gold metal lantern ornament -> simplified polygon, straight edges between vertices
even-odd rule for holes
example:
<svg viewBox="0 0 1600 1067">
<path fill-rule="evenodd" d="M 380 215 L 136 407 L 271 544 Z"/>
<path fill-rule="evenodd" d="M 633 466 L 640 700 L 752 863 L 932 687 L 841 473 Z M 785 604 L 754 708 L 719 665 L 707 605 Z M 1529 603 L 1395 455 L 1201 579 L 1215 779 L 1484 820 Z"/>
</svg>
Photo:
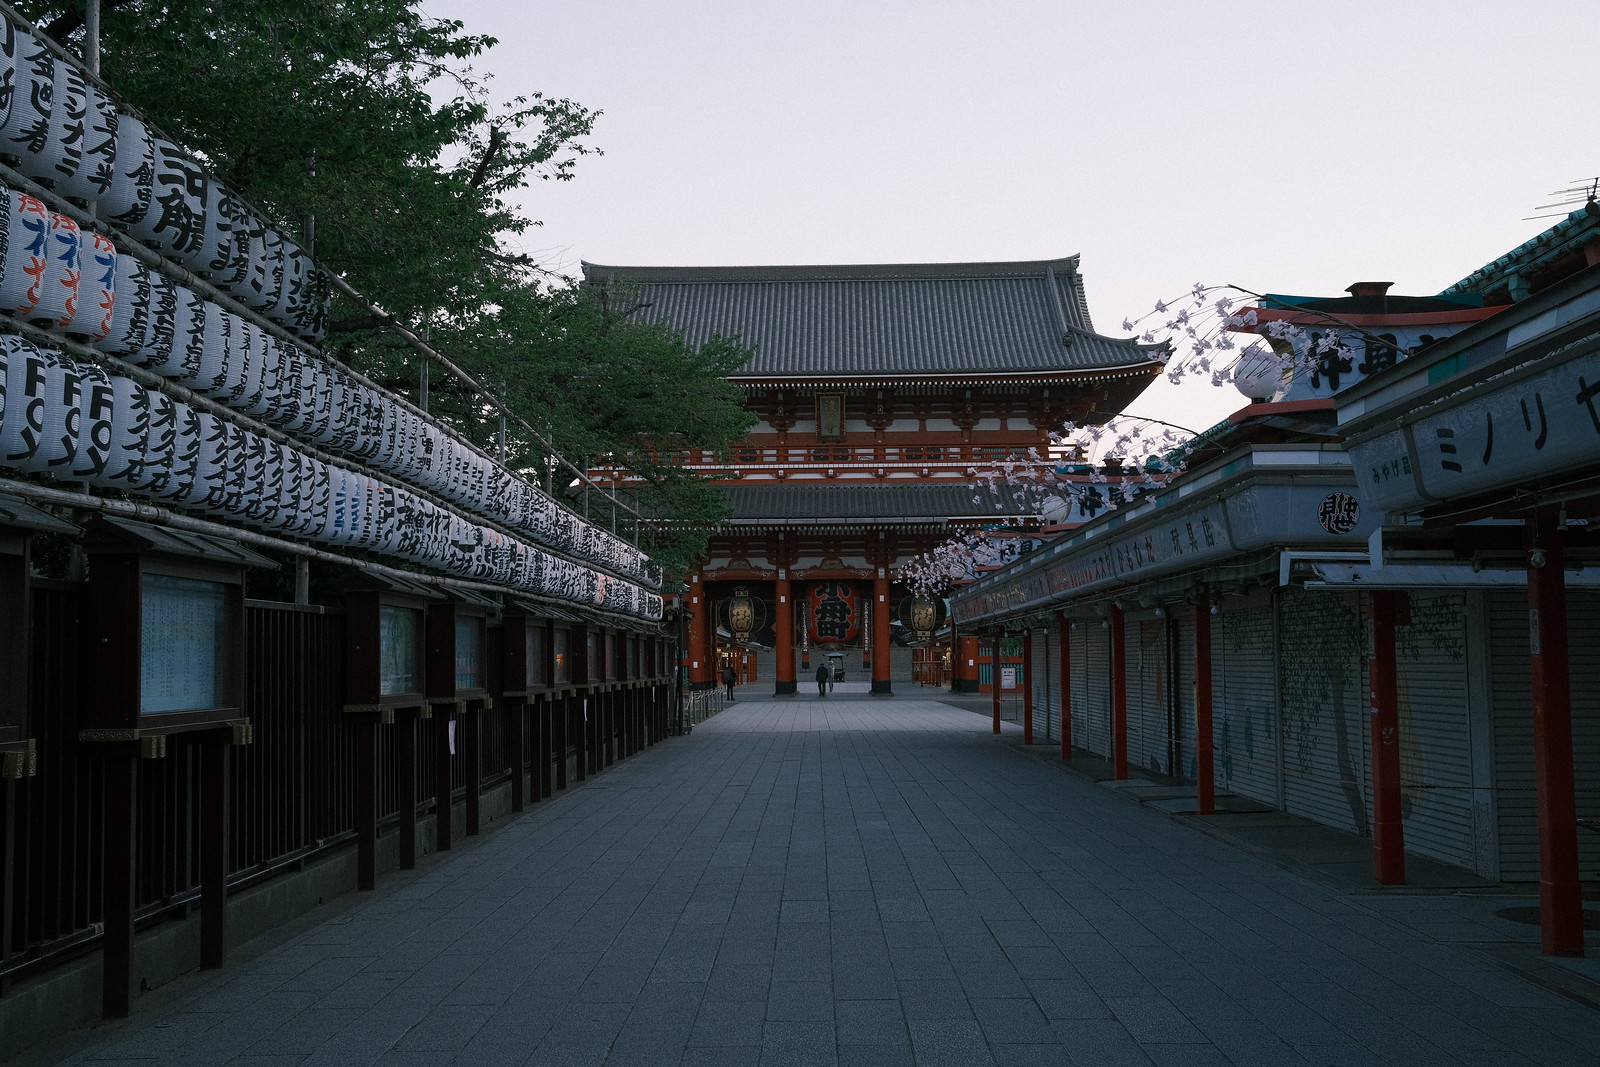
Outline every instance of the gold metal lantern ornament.
<svg viewBox="0 0 1600 1067">
<path fill-rule="evenodd" d="M 742 585 L 736 587 L 732 596 L 724 602 L 724 622 L 729 632 L 737 639 L 743 641 L 762 628 L 766 620 L 766 608 L 762 601 L 750 595 L 748 587 Z"/>
<path fill-rule="evenodd" d="M 944 605 L 940 602 L 924 596 L 905 597 L 900 606 L 900 620 L 912 633 L 917 641 L 927 641 L 942 624 L 944 615 Z"/>
</svg>

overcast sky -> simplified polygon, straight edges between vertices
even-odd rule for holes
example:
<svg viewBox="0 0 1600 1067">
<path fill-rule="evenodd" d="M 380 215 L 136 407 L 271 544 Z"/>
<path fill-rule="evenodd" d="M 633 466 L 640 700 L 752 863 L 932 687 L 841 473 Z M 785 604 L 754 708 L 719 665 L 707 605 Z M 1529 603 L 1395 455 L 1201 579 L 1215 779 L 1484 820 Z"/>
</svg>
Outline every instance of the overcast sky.
<svg viewBox="0 0 1600 1067">
<path fill-rule="evenodd" d="M 479 63 L 503 98 L 536 90 L 603 111 L 593 139 L 606 155 L 581 161 L 573 182 L 539 184 L 526 206 L 545 225 L 524 242 L 550 268 L 576 275 L 581 260 L 612 265 L 723 265 L 1007 261 L 1078 256 L 1096 329 L 1109 334 L 1199 282 L 1302 295 L 1338 295 L 1355 280 L 1394 281 L 1396 294 L 1431 295 L 1536 234 L 1555 220 L 1527 220 L 1559 190 L 1600 173 L 1594 70 L 1594 0 L 1230 0 L 1226 3 L 1165 0 L 813 0 L 783 5 L 752 0 L 424 0 L 424 10 L 501 40 Z M 1154 387 L 1129 410 L 1202 429 L 1244 403 L 1235 390 L 1193 381 Z"/>
</svg>

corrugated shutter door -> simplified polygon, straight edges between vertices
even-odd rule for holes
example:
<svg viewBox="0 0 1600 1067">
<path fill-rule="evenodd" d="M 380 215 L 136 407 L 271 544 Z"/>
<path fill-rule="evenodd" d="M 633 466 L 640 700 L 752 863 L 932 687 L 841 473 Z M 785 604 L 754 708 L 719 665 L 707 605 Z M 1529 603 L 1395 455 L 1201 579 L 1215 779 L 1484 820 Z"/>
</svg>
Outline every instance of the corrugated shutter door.
<svg viewBox="0 0 1600 1067">
<path fill-rule="evenodd" d="M 1571 685 L 1573 710 L 1574 760 L 1577 815 L 1579 819 L 1600 819 L 1600 658 L 1588 653 L 1600 640 L 1600 593 L 1571 591 L 1568 595 L 1569 647 L 1571 651 Z M 1580 876 L 1586 880 L 1600 879 L 1600 832 L 1580 827 L 1578 834 Z"/>
<path fill-rule="evenodd" d="M 1168 770 L 1172 775 L 1194 779 L 1197 774 L 1195 751 L 1196 744 L 1194 698 L 1194 624 L 1191 612 L 1180 608 L 1173 616 L 1171 628 L 1175 649 L 1174 663 L 1176 676 L 1173 689 L 1177 704 L 1178 754 L 1178 767 Z"/>
<path fill-rule="evenodd" d="M 1128 764 L 1162 773 L 1167 761 L 1167 723 L 1168 661 L 1165 619 L 1152 616 L 1130 617 L 1125 618 L 1127 658 L 1128 714 Z"/>
<path fill-rule="evenodd" d="M 1057 639 L 1054 631 L 1036 630 L 1031 633 L 1032 649 L 1032 677 L 1029 681 L 1033 695 L 1035 741 L 1059 739 L 1057 721 L 1060 705 Z"/>
<path fill-rule="evenodd" d="M 1224 610 L 1214 618 L 1213 659 L 1215 762 L 1218 785 L 1223 789 L 1274 805 L 1279 804 L 1274 633 L 1271 604 L 1242 610 Z"/>
<path fill-rule="evenodd" d="M 1476 861 L 1472 801 L 1471 735 L 1465 629 L 1466 595 L 1439 591 L 1414 591 L 1410 597 L 1410 624 L 1396 628 L 1396 652 L 1399 699 L 1402 811 L 1406 849 L 1473 870 Z"/>
<path fill-rule="evenodd" d="M 1290 590 L 1280 598 L 1280 699 L 1285 809 L 1325 824 L 1365 835 L 1368 831 L 1364 751 L 1368 734 L 1365 713 L 1369 697 L 1365 679 L 1365 650 L 1359 601 L 1356 594 L 1315 590 Z"/>
<path fill-rule="evenodd" d="M 1500 879 L 1511 882 L 1537 882 L 1539 874 L 1539 845 L 1535 783 L 1529 662 L 1529 627 L 1526 596 L 1521 592 L 1493 592 L 1485 596 L 1490 629 L 1490 685 L 1495 756 L 1495 789 L 1498 819 Z"/>
<path fill-rule="evenodd" d="M 1073 700 L 1074 745 L 1104 757 L 1110 757 L 1109 737 L 1109 632 L 1099 619 L 1084 619 L 1071 633 L 1072 658 L 1071 671 L 1071 685 Z"/>
<path fill-rule="evenodd" d="M 1500 879 L 1510 882 L 1534 882 L 1539 878 L 1539 838 L 1533 746 L 1527 603 L 1525 593 L 1495 592 L 1488 597 L 1495 760 L 1495 790 L 1498 816 Z M 1568 591 L 1569 650 L 1573 711 L 1574 763 L 1579 818 L 1600 818 L 1600 658 L 1585 653 L 1600 640 L 1600 593 Z M 1579 829 L 1580 875 L 1587 880 L 1600 876 L 1600 833 Z"/>
</svg>

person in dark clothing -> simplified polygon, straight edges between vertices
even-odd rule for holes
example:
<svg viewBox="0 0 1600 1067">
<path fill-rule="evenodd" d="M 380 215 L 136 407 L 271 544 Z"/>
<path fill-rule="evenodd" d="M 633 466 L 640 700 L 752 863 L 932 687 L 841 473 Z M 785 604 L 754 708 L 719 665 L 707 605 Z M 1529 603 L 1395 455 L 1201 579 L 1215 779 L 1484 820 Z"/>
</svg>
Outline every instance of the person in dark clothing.
<svg viewBox="0 0 1600 1067">
<path fill-rule="evenodd" d="M 827 692 L 832 673 L 827 665 L 823 664 L 817 668 L 816 677 L 819 690 L 819 696 L 825 696 Z"/>
<path fill-rule="evenodd" d="M 725 687 L 727 698 L 731 701 L 733 698 L 733 690 L 736 680 L 736 674 L 731 665 L 725 665 L 722 672 L 722 681 Z"/>
</svg>

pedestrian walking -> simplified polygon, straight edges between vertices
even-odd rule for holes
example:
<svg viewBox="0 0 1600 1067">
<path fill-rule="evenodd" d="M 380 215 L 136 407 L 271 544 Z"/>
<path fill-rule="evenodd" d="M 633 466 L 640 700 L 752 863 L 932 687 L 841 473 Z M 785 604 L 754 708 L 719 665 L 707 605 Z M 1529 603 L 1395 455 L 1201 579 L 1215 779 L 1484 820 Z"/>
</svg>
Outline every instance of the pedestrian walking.
<svg viewBox="0 0 1600 1067">
<path fill-rule="evenodd" d="M 733 700 L 733 690 L 736 680 L 736 674 L 730 663 L 724 666 L 721 677 L 725 688 L 727 698 L 731 701 Z"/>
<path fill-rule="evenodd" d="M 819 696 L 825 696 L 830 685 L 831 677 L 832 673 L 827 665 L 823 664 L 818 667 L 815 677 L 819 688 Z"/>
</svg>

